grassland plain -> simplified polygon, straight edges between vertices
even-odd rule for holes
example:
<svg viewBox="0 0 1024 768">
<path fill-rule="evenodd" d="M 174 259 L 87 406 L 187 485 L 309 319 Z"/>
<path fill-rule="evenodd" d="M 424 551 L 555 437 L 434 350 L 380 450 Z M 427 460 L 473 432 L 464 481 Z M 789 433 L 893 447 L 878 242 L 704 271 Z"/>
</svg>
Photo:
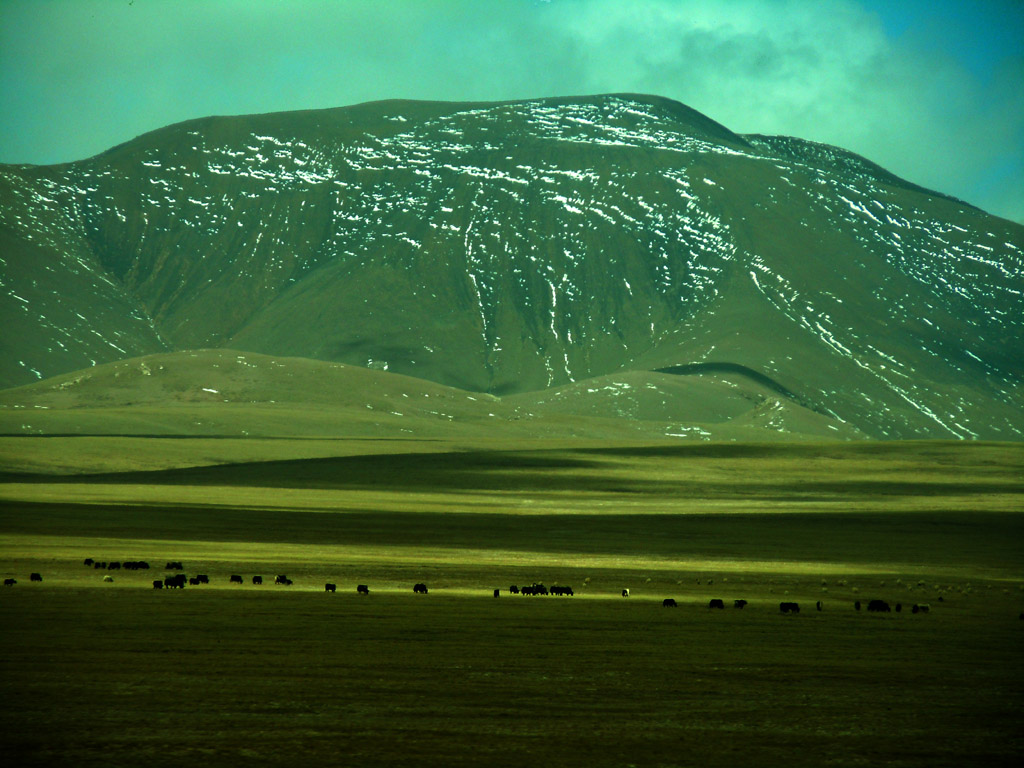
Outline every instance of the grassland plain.
<svg viewBox="0 0 1024 768">
<path fill-rule="evenodd" d="M 0 481 L 0 572 L 19 583 L 0 592 L 5 651 L 0 661 L 1 751 L 25 765 L 193 764 L 484 765 L 1017 765 L 1024 754 L 1024 664 L 1020 652 L 1024 622 L 1024 447 L 1011 444 L 880 443 L 699 446 L 532 442 L 514 446 L 410 441 L 389 452 L 387 442 L 208 441 L 199 466 L 181 466 L 185 454 L 176 446 L 161 465 L 158 448 L 132 440 L 50 437 L 51 468 L 37 452 L 33 472 L 12 461 Z M 150 585 L 170 559 L 211 577 L 210 586 L 156 591 Z M 512 597 L 507 586 L 537 582 L 573 585 L 574 598 Z M 150 560 L 155 570 L 113 573 L 83 566 L 83 558 Z M 877 598 L 904 605 L 901 613 L 856 612 L 852 603 Z M 288 573 L 293 587 L 252 586 L 250 576 Z M 86 467 L 117 466 L 116 472 L 83 475 L 73 460 L 78 444 Z M 710 598 L 749 600 L 745 609 L 708 610 Z M 800 602 L 800 615 L 780 615 L 782 600 Z M 928 614 L 909 612 L 914 603 L 930 603 Z M 431 594 L 411 593 L 422 580 Z"/>
</svg>

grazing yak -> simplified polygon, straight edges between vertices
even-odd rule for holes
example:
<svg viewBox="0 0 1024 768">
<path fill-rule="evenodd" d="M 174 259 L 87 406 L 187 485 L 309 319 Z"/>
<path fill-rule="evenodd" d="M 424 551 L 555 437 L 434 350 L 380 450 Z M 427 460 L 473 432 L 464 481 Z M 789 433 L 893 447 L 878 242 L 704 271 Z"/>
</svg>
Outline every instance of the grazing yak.
<svg viewBox="0 0 1024 768">
<path fill-rule="evenodd" d="M 500 589 L 494 589 L 493 591 L 493 595 L 496 599 L 497 598 L 500 596 Z"/>
<path fill-rule="evenodd" d="M 42 578 L 41 574 L 34 572 L 30 574 L 30 581 L 35 582 L 41 582 Z"/>
<path fill-rule="evenodd" d="M 676 602 L 673 598 L 665 598 L 662 603 L 662 607 L 670 607 L 674 608 L 678 606 Z"/>
<path fill-rule="evenodd" d="M 781 612 L 785 614 L 788 613 L 799 613 L 800 609 L 798 603 L 794 602 L 781 602 L 779 606 Z"/>
<path fill-rule="evenodd" d="M 153 580 L 152 584 L 154 589 L 162 589 L 164 585 L 162 580 L 157 579 L 159 580 Z"/>
<path fill-rule="evenodd" d="M 233 574 L 229 578 L 229 583 L 243 584 L 243 580 L 241 575 Z"/>
<path fill-rule="evenodd" d="M 278 574 L 275 578 L 275 585 L 291 585 L 293 582 L 284 574 Z"/>
<path fill-rule="evenodd" d="M 519 594 L 520 590 L 518 586 L 516 585 L 511 585 L 509 589 L 510 594 Z"/>
<path fill-rule="evenodd" d="M 165 570 L 184 570 L 182 562 L 176 561 L 168 561 L 165 566 Z"/>
<path fill-rule="evenodd" d="M 13 586 L 17 583 L 16 579 L 12 578 L 5 578 L 3 584 L 3 586 Z"/>
<path fill-rule="evenodd" d="M 196 577 L 190 577 L 188 580 L 188 584 L 192 586 L 197 586 L 201 584 L 202 582 Z"/>
<path fill-rule="evenodd" d="M 416 583 L 413 588 L 413 592 L 417 594 L 428 594 L 428 589 L 425 583 Z"/>
<path fill-rule="evenodd" d="M 708 605 L 709 609 L 724 609 L 724 601 L 721 599 L 711 599 Z"/>
<path fill-rule="evenodd" d="M 823 610 L 823 605 L 822 601 L 817 601 L 816 604 L 816 610 L 819 611 L 819 612 Z"/>
<path fill-rule="evenodd" d="M 336 593 L 336 584 L 332 583 L 325 583 L 325 592 Z"/>
<path fill-rule="evenodd" d="M 876 599 L 869 601 L 867 608 L 868 612 L 891 612 L 891 609 L 888 603 L 882 600 Z"/>
<path fill-rule="evenodd" d="M 187 578 L 185 574 L 182 573 L 163 579 L 164 587 L 170 589 L 180 589 L 185 587 Z"/>
<path fill-rule="evenodd" d="M 749 603 L 744 599 L 736 599 L 733 604 L 735 609 L 742 609 Z"/>
<path fill-rule="evenodd" d="M 628 598 L 630 593 L 629 589 L 628 588 L 622 590 L 621 596 L 625 598 Z"/>
<path fill-rule="evenodd" d="M 928 613 L 930 610 L 930 604 L 914 604 L 912 608 L 912 613 L 915 614 L 923 612 L 924 613 Z"/>
<path fill-rule="evenodd" d="M 84 561 L 84 565 L 88 567 L 93 566 L 94 562 L 94 558 L 85 558 Z"/>
<path fill-rule="evenodd" d="M 252 577 L 252 581 L 253 585 L 262 585 L 263 581 L 262 576 L 258 575 Z"/>
<path fill-rule="evenodd" d="M 550 589 L 550 594 L 560 596 L 574 596 L 574 590 L 569 586 L 552 586 Z"/>
<path fill-rule="evenodd" d="M 357 594 L 361 594 L 368 595 L 369 591 L 368 586 L 364 584 L 358 584 L 357 587 Z"/>
</svg>

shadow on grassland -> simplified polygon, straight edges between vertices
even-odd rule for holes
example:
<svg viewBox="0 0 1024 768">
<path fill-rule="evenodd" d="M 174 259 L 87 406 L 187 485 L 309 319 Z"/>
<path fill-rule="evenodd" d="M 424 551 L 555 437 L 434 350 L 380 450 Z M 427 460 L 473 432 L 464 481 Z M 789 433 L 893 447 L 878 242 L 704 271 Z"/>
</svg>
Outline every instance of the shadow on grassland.
<svg viewBox="0 0 1024 768">
<path fill-rule="evenodd" d="M 38 537 L 70 537 L 179 542 L 197 541 L 366 547 L 376 549 L 506 551 L 537 552 L 569 556 L 593 554 L 646 558 L 856 563 L 905 563 L 949 567 L 965 565 L 1019 573 L 1023 563 L 1019 542 L 1024 540 L 1024 515 L 939 510 L 924 520 L 919 513 L 808 513 L 797 515 L 734 514 L 729 515 L 559 514 L 532 516 L 492 513 L 447 513 L 370 510 L 335 513 L 317 511 L 246 509 L 174 504 L 109 506 L 87 504 L 0 502 L 0 528 L 5 534 Z"/>
<path fill-rule="evenodd" d="M 0 482 L 93 483 L 322 489 L 423 490 L 506 490 L 528 488 L 555 490 L 579 486 L 579 477 L 585 474 L 589 488 L 608 492 L 635 490 L 638 483 L 598 477 L 599 469 L 608 465 L 592 459 L 573 458 L 565 453 L 474 451 L 459 453 L 399 454 L 371 455 L 243 463 L 154 471 L 65 476 L 0 474 Z"/>
<path fill-rule="evenodd" d="M 648 496 L 785 501 L 920 496 L 926 497 L 1024 493 L 1024 479 L 1010 460 L 986 468 L 984 461 L 966 458 L 965 449 L 924 445 L 910 449 L 903 445 L 799 445 L 793 446 L 730 444 L 722 445 L 587 448 L 571 450 L 511 451 L 482 450 L 461 452 L 386 454 L 241 463 L 152 471 L 65 476 L 0 473 L 0 482 L 243 487 L 431 492 L 570 492 Z M 891 455 L 906 458 L 909 449 L 916 464 L 881 477 L 878 471 Z M 728 475 L 703 473 L 700 469 L 703 460 L 729 461 Z M 833 465 L 813 471 L 813 460 L 844 460 L 842 468 Z M 871 477 L 863 477 L 861 461 L 875 462 Z M 955 474 L 942 469 L 942 465 L 961 462 Z M 846 465 L 855 471 L 844 475 Z"/>
</svg>

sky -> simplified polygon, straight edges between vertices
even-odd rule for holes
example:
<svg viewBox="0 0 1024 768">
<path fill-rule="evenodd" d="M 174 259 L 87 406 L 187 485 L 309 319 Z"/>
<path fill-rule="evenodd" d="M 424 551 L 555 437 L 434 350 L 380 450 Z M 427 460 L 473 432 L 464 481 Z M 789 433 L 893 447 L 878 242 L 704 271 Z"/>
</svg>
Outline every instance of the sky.
<svg viewBox="0 0 1024 768">
<path fill-rule="evenodd" d="M 381 99 L 498 100 L 620 92 L 651 93 L 679 100 L 739 133 L 783 134 L 845 147 L 913 182 L 962 199 L 995 214 L 1024 224 L 1024 0 L 0 0 L 0 162 L 51 163 L 83 159 L 147 131 L 194 117 L 334 107 Z"/>
</svg>

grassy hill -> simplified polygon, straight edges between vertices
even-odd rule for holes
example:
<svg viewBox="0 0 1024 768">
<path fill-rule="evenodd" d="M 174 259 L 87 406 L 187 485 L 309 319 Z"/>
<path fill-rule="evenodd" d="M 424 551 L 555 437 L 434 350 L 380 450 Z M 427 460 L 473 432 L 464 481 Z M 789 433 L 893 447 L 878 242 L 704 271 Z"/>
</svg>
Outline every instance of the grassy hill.
<svg viewBox="0 0 1024 768">
<path fill-rule="evenodd" d="M 300 450 L 338 450 L 338 440 L 368 440 L 489 445 L 551 439 L 653 441 L 847 439 L 860 436 L 846 424 L 814 412 L 755 381 L 734 373 L 685 376 L 636 372 L 601 377 L 559 388 L 504 397 L 468 392 L 394 373 L 300 358 L 280 358 L 226 349 L 152 355 L 103 365 L 29 385 L 0 391 L 0 458 L 10 466 L 30 467 L 51 460 L 58 443 L 46 436 L 203 438 L 327 440 L 324 446 Z M 185 461 L 184 446 L 172 454 Z M 209 455 L 209 448 L 197 452 L 198 457 Z"/>
</svg>

